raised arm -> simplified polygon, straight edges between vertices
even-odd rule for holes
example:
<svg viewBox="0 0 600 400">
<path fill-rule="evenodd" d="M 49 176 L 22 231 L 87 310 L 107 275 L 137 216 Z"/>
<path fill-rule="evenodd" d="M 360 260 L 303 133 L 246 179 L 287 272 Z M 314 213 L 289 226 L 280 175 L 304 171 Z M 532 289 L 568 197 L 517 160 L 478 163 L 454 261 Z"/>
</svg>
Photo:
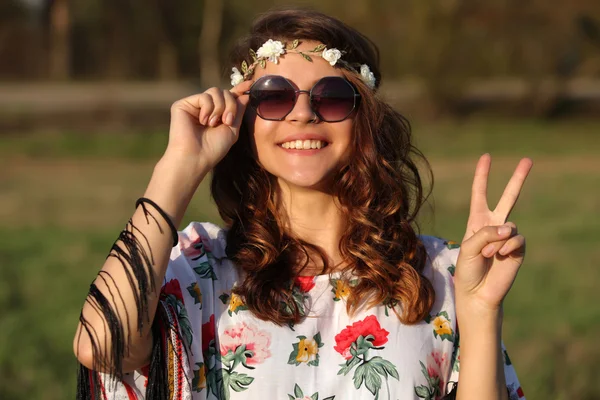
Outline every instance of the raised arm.
<svg viewBox="0 0 600 400">
<path fill-rule="evenodd" d="M 462 400 L 474 399 L 501 400 L 507 399 L 507 393 L 501 344 L 502 316 L 502 303 L 512 284 L 523 261 L 525 252 L 525 239 L 518 232 L 515 224 L 507 221 L 511 211 L 516 203 L 525 180 L 532 166 L 530 158 L 521 160 L 507 186 L 497 206 L 493 211 L 489 209 L 487 201 L 487 183 L 491 162 L 490 156 L 486 154 L 480 158 L 476 168 L 473 184 L 470 212 L 465 235 L 457 261 L 455 279 L 457 321 L 460 333 L 461 368 L 458 387 L 457 399 Z"/>
<path fill-rule="evenodd" d="M 74 351 L 79 362 L 87 368 L 118 375 L 140 368 L 148 363 L 152 347 L 151 327 L 157 307 L 161 284 L 165 275 L 173 242 L 170 225 L 159 210 L 151 203 L 142 203 L 138 207 L 115 243 L 99 274 L 90 287 L 90 291 L 84 303 L 74 340 Z M 167 150 L 155 167 L 148 186 L 143 196 L 158 206 L 175 227 L 179 225 L 190 201 L 200 183 L 211 169 L 221 160 L 236 141 L 248 99 L 243 93 L 252 82 L 246 81 L 229 91 L 212 88 L 203 93 L 180 100 L 173 104 L 171 111 L 171 122 Z"/>
</svg>

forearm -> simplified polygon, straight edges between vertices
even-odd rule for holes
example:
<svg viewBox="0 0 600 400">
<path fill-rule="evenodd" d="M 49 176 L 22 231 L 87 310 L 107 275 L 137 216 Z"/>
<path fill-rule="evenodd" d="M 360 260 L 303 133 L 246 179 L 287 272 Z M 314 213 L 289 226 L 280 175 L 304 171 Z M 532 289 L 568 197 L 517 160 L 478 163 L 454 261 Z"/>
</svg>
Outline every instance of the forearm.
<svg viewBox="0 0 600 400">
<path fill-rule="evenodd" d="M 89 368 L 93 367 L 105 371 L 110 371 L 111 366 L 117 365 L 113 359 L 115 344 L 107 323 L 105 313 L 100 310 L 97 297 L 105 299 L 111 312 L 115 315 L 124 339 L 122 351 L 116 352 L 122 354 L 122 368 L 124 372 L 133 370 L 142 366 L 149 360 L 152 340 L 150 332 L 159 298 L 160 287 L 165 275 L 173 242 L 171 231 L 168 224 L 152 206 L 146 204 L 147 216 L 141 206 L 137 208 L 128 227 L 134 240 L 137 244 L 134 252 L 146 255 L 149 262 L 142 265 L 130 265 L 132 247 L 127 245 L 121 240 L 116 241 L 116 247 L 122 250 L 122 256 L 113 248 L 94 283 L 100 295 L 96 296 L 88 295 L 82 310 L 82 319 L 85 323 L 79 323 L 74 341 L 74 350 L 80 362 Z M 174 169 L 183 168 L 180 164 L 170 163 L 163 159 L 156 166 L 144 196 L 155 202 L 170 218 L 176 227 L 180 224 L 186 209 L 199 183 L 207 171 L 198 174 Z M 154 282 L 154 287 L 148 284 L 144 292 L 134 273 L 135 268 L 139 271 L 143 267 L 147 282 Z M 94 343 L 97 351 L 93 354 Z M 141 311 L 139 304 L 145 305 Z"/>
<path fill-rule="evenodd" d="M 476 318 L 466 318 L 462 319 L 458 316 L 460 337 L 460 373 L 457 396 L 457 400 L 467 400 L 472 399 L 483 400 L 508 400 L 504 371 L 504 366 L 501 341 L 502 319 L 502 311 L 495 313 L 470 313 L 471 317 L 477 314 Z"/>
</svg>

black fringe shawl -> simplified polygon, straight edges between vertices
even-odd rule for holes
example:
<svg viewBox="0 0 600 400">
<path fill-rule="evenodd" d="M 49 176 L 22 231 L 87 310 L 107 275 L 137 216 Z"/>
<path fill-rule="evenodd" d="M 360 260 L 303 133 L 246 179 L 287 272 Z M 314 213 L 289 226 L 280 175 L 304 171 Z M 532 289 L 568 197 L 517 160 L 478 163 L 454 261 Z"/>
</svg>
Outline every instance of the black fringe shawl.
<svg viewBox="0 0 600 400">
<path fill-rule="evenodd" d="M 121 316 L 114 306 L 117 300 L 111 288 L 116 288 L 114 280 L 108 273 L 101 271 L 97 277 L 103 280 L 108 288 L 110 300 L 92 283 L 85 303 L 90 305 L 103 317 L 106 323 L 105 327 L 110 335 L 112 347 L 106 360 L 98 360 L 98 334 L 84 317 L 80 314 L 80 322 L 83 329 L 89 336 L 92 343 L 92 352 L 95 365 L 92 371 L 79 363 L 76 399 L 81 400 L 98 400 L 104 398 L 103 383 L 98 370 L 106 371 L 112 378 L 114 384 L 123 379 L 122 362 L 130 337 L 126 337 L 122 326 L 123 316 L 128 322 L 128 315 Z M 154 264 L 154 259 L 151 251 L 146 251 L 142 244 L 142 239 L 149 249 L 148 239 L 130 220 L 113 245 L 108 256 L 117 258 L 126 272 L 129 283 L 133 291 L 138 312 L 136 332 L 141 332 L 148 320 L 149 315 L 147 295 L 156 288 L 155 276 L 150 271 Z M 170 321 L 164 304 L 159 302 L 152 325 L 153 344 L 145 399 L 154 400 L 166 400 L 170 398 L 168 363 L 168 348 L 172 330 L 176 329 Z M 163 233 L 155 217 L 142 205 L 146 221 L 150 225 L 150 217 Z M 124 301 L 117 289 L 117 297 Z M 107 280 L 112 281 L 110 286 Z M 131 333 L 133 329 L 127 329 Z"/>
</svg>

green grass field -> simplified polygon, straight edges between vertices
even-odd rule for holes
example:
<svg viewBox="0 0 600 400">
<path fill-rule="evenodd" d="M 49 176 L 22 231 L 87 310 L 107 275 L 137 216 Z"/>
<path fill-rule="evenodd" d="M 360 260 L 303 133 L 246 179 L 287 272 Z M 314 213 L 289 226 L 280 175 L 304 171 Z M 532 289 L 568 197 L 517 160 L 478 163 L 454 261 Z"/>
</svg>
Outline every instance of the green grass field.
<svg viewBox="0 0 600 400">
<path fill-rule="evenodd" d="M 461 240 L 467 215 L 472 175 L 476 160 L 482 152 L 491 152 L 493 160 L 489 199 L 493 206 L 521 156 L 533 157 L 535 165 L 512 217 L 528 240 L 528 256 L 506 303 L 504 338 L 528 399 L 600 399 L 600 343 L 600 306 L 597 300 L 600 280 L 600 162 L 600 122 L 567 122 L 553 123 L 534 121 L 487 121 L 457 123 L 416 124 L 414 130 L 416 141 L 432 164 L 436 180 L 433 199 L 434 216 L 427 208 L 421 218 L 421 232 Z M 132 212 L 135 199 L 141 195 L 166 141 L 166 133 L 114 133 L 108 134 L 47 133 L 24 136 L 0 136 L 0 399 L 74 399 L 76 368 L 71 343 L 79 312 L 89 284 L 95 276 L 116 236 Z M 218 216 L 203 184 L 185 219 L 218 221 Z"/>
</svg>

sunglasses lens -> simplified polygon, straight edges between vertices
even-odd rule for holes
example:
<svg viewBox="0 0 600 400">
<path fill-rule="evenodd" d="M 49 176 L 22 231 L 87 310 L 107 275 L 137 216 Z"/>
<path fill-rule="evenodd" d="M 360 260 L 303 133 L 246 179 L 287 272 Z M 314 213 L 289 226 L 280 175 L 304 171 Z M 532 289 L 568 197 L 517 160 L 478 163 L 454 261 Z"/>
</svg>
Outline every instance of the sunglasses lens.
<svg viewBox="0 0 600 400">
<path fill-rule="evenodd" d="M 268 76 L 259 79 L 254 85 L 251 90 L 251 102 L 257 113 L 261 118 L 269 120 L 278 120 L 282 119 L 293 109 L 295 101 L 295 93 L 294 89 L 288 81 L 280 77 L 272 77 Z"/>
<path fill-rule="evenodd" d="M 327 122 L 334 122 L 341 121 L 348 117 L 355 107 L 355 92 L 352 86 L 344 79 L 340 77 L 327 77 L 320 80 L 312 89 L 312 105 L 315 111 L 318 112 L 322 119 Z"/>
</svg>

